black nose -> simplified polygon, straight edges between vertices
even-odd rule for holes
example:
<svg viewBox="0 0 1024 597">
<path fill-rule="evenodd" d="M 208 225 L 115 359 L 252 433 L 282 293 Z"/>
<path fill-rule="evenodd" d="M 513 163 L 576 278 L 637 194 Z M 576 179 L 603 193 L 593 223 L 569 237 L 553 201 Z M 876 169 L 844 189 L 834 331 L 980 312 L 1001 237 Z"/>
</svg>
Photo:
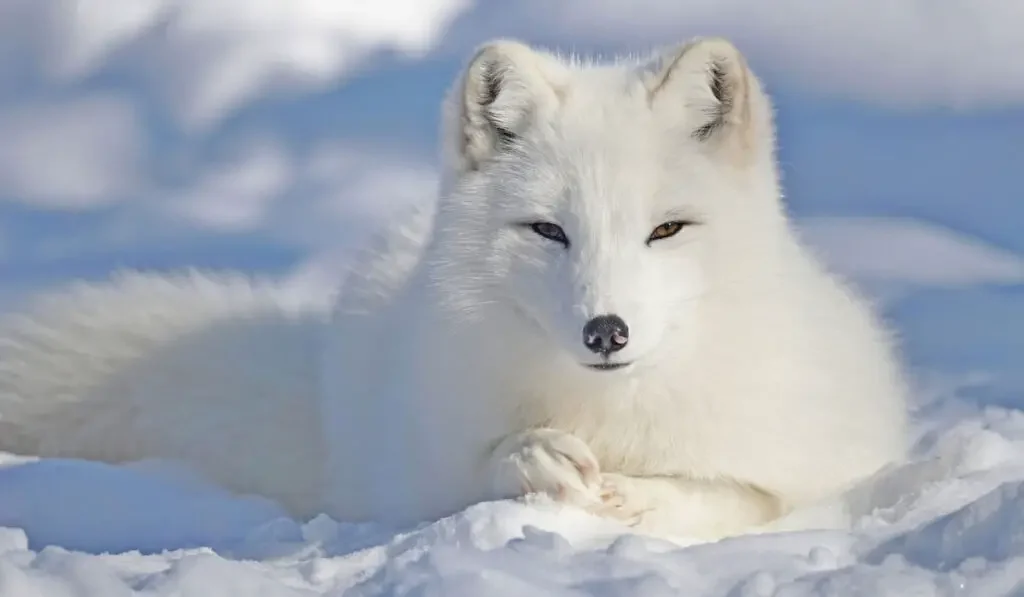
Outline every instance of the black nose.
<svg viewBox="0 0 1024 597">
<path fill-rule="evenodd" d="M 622 318 L 613 314 L 596 316 L 586 323 L 583 329 L 583 343 L 591 351 L 606 356 L 625 347 L 628 341 L 629 332 L 628 327 Z"/>
</svg>

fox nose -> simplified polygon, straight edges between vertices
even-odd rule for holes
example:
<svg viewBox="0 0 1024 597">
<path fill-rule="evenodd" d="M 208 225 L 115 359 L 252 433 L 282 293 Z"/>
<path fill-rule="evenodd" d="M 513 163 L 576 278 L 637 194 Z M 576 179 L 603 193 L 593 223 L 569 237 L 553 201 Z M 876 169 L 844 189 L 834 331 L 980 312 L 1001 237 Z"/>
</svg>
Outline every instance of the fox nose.
<svg viewBox="0 0 1024 597">
<path fill-rule="evenodd" d="M 620 350 L 625 347 L 628 341 L 629 333 L 628 326 L 622 318 L 613 314 L 607 314 L 594 317 L 586 323 L 583 329 L 583 343 L 590 350 L 606 357 L 612 353 Z"/>
</svg>

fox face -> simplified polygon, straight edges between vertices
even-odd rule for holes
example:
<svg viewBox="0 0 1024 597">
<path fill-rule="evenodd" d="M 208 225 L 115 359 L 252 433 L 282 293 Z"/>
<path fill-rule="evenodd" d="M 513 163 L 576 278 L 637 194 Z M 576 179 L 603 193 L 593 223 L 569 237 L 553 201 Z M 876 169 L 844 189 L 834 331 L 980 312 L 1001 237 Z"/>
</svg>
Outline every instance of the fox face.
<svg viewBox="0 0 1024 597">
<path fill-rule="evenodd" d="M 709 215 L 696 198 L 707 195 L 695 183 L 688 189 L 672 182 L 680 177 L 670 160 L 658 160 L 658 149 L 642 142 L 644 135 L 635 130 L 624 137 L 617 126 L 562 122 L 558 128 L 519 140 L 520 146 L 496 166 L 489 192 L 488 227 L 494 238 L 489 253 L 497 291 L 549 341 L 584 366 L 600 372 L 625 368 L 649 354 L 669 335 L 688 327 L 695 315 L 697 300 L 704 289 L 702 242 Z M 635 122 L 641 128 L 650 123 Z"/>
<path fill-rule="evenodd" d="M 488 305 L 513 316 L 511 335 L 530 334 L 529 350 L 570 358 L 594 373 L 624 370 L 650 359 L 679 355 L 690 348 L 699 325 L 701 300 L 718 272 L 717 256 L 726 239 L 736 239 L 758 211 L 748 189 L 773 187 L 774 170 L 758 166 L 771 160 L 770 122 L 751 114 L 768 111 L 766 104 L 750 106 L 757 88 L 739 53 L 726 42 L 714 40 L 693 44 L 640 65 L 575 66 L 517 44 L 497 44 L 483 49 L 469 67 L 454 109 L 449 114 L 448 165 L 453 181 L 441 199 L 436 242 L 447 245 L 438 280 L 451 304 L 462 313 Z"/>
</svg>

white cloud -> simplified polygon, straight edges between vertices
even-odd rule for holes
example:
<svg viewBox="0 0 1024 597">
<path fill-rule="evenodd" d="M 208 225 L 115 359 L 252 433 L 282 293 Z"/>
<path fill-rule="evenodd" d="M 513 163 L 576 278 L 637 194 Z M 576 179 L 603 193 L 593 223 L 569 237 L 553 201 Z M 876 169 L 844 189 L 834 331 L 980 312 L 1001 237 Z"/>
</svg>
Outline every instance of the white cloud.
<svg viewBox="0 0 1024 597">
<path fill-rule="evenodd" d="M 775 77 L 818 92 L 835 93 L 885 105 L 937 104 L 966 107 L 1024 103 L 1024 33 L 1024 2 L 1013 0 L 865 0 L 830 2 L 818 0 L 697 0 L 682 1 L 662 0 L 530 0 L 516 3 L 491 0 L 474 15 L 492 34 L 538 36 L 569 49 L 577 43 L 603 43 L 638 50 L 656 44 L 670 43 L 696 35 L 724 35 L 734 40 L 751 58 L 756 68 L 771 72 Z"/>
<path fill-rule="evenodd" d="M 350 213 L 372 214 L 385 213 L 398 206 L 435 197 L 439 174 L 428 164 L 409 159 L 383 148 L 356 147 L 345 144 L 327 142 L 311 150 L 304 172 L 308 182 L 321 190 L 326 206 L 338 213 Z"/>
<path fill-rule="evenodd" d="M 865 282 L 939 288 L 952 288 L 985 285 L 1011 285 L 1024 284 L 1024 257 L 991 246 L 979 240 L 936 225 L 909 219 L 883 218 L 804 218 L 800 223 L 801 233 L 808 243 L 817 249 L 832 268 Z"/>
<path fill-rule="evenodd" d="M 113 51 L 150 29 L 167 8 L 167 3 L 162 0 L 53 0 L 48 13 L 48 32 L 51 45 L 45 52 L 51 73 L 63 79 L 74 79 L 100 67 Z"/>
<path fill-rule="evenodd" d="M 133 43 L 139 49 L 135 67 L 169 99 L 169 106 L 187 128 L 197 131 L 216 122 L 233 109 L 283 83 L 300 89 L 328 83 L 360 67 L 371 54 L 386 49 L 416 57 L 431 49 L 451 21 L 469 4 L 469 0 L 285 0 L 61 0 L 51 12 L 52 49 L 50 57 L 56 73 L 66 80 L 84 76 L 103 66 L 104 60 Z"/>
<path fill-rule="evenodd" d="M 289 243 L 313 249 L 338 246 L 340 229 L 347 244 L 396 209 L 415 201 L 432 200 L 436 194 L 437 174 L 432 167 L 382 147 L 359 147 L 337 142 L 324 142 L 305 151 L 293 153 L 281 143 L 269 138 L 244 138 L 236 142 L 226 159 L 210 160 L 200 176 L 181 190 L 165 194 L 150 203 L 150 208 L 172 214 L 197 228 L 217 232 L 244 232 L 263 231 Z"/>
<path fill-rule="evenodd" d="M 112 204 L 122 199 L 139 185 L 146 149 L 138 116 L 132 105 L 120 98 L 111 96 L 87 96 L 65 102 L 28 104 L 0 107 L 0 194 L 33 206 L 52 209 L 83 209 Z"/>
<path fill-rule="evenodd" d="M 356 146 L 338 142 L 325 142 L 306 153 L 297 168 L 297 179 L 289 199 L 276 205 L 272 218 L 274 238 L 314 251 L 318 260 L 321 254 L 344 253 L 361 242 L 379 226 L 386 225 L 389 218 L 400 217 L 402 210 L 415 203 L 434 200 L 437 190 L 438 173 L 430 164 L 406 156 L 388 147 Z"/>
<path fill-rule="evenodd" d="M 290 156 L 281 146 L 271 141 L 259 141 L 244 147 L 228 159 L 209 167 L 199 180 L 182 193 L 163 198 L 158 205 L 202 228 L 225 232 L 249 231 L 263 226 L 273 204 L 292 185 L 294 176 Z"/>
</svg>

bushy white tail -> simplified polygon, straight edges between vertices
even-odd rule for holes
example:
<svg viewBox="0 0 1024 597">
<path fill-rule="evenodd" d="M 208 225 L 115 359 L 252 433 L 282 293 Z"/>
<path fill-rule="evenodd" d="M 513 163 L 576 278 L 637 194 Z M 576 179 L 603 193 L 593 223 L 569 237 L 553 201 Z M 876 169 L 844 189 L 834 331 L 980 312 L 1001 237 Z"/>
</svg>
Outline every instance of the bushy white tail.
<svg viewBox="0 0 1024 597">
<path fill-rule="evenodd" d="M 239 276 L 219 276 L 190 272 L 173 276 L 130 273 L 101 284 L 79 284 L 35 300 L 31 309 L 0 320 L 0 450 L 23 454 L 120 462 L 153 459 L 180 461 L 230 490 L 274 497 L 297 516 L 318 512 L 324 455 L 317 400 L 320 320 L 323 311 L 292 300 L 280 286 Z"/>
</svg>

